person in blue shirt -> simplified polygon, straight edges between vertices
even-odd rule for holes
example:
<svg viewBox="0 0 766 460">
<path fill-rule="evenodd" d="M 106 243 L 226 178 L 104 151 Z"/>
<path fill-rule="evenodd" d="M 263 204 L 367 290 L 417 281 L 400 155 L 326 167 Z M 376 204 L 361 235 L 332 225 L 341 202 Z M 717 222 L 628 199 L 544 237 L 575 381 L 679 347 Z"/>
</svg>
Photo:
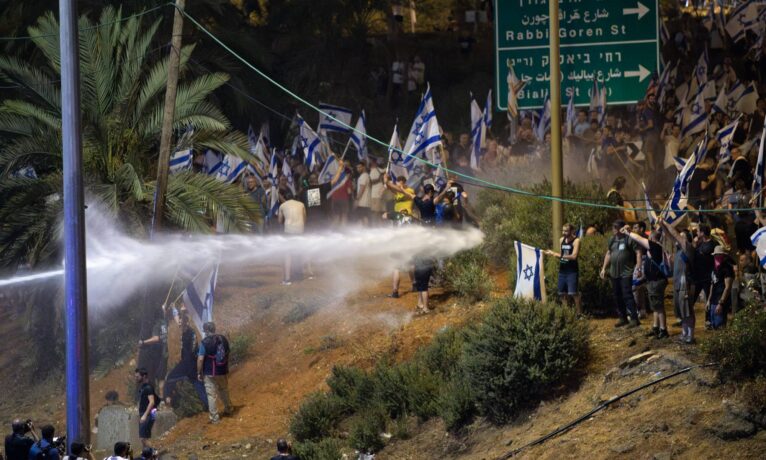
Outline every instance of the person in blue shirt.
<svg viewBox="0 0 766 460">
<path fill-rule="evenodd" d="M 29 452 L 29 460 L 36 460 L 44 458 L 52 460 L 60 460 L 60 454 L 57 448 L 53 445 L 53 441 L 55 432 L 55 428 L 50 425 L 46 425 L 41 428 L 41 435 L 42 439 L 33 445 Z"/>
</svg>

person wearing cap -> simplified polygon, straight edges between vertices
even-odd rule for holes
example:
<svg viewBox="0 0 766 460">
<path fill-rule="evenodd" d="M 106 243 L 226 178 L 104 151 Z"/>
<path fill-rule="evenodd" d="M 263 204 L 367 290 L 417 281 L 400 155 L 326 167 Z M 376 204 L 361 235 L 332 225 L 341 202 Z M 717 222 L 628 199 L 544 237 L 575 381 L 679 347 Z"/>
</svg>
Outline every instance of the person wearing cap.
<svg viewBox="0 0 766 460">
<path fill-rule="evenodd" d="M 723 246 L 717 245 L 714 249 L 713 254 L 714 266 L 711 275 L 711 285 L 706 306 L 706 311 L 708 311 L 709 324 L 712 329 L 718 329 L 724 327 L 727 322 L 727 316 L 730 306 L 730 295 L 733 282 L 735 277 L 735 273 L 731 259 Z"/>
</svg>

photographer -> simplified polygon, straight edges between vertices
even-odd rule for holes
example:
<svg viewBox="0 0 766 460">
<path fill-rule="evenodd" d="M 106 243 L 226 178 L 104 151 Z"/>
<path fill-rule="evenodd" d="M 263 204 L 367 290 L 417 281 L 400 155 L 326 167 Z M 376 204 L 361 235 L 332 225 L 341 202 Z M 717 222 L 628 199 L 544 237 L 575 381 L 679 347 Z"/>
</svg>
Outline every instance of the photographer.
<svg viewBox="0 0 766 460">
<path fill-rule="evenodd" d="M 113 455 L 103 460 L 132 460 L 132 452 L 130 443 L 124 442 L 117 442 L 114 446 L 114 455 Z"/>
<path fill-rule="evenodd" d="M 71 455 L 65 456 L 63 460 L 95 460 L 92 452 L 91 451 L 90 447 L 80 442 L 72 442 L 70 446 Z"/>
<path fill-rule="evenodd" d="M 38 439 L 31 420 L 23 421 L 17 419 L 12 422 L 12 434 L 5 438 L 5 451 L 7 460 L 27 460 L 29 457 L 29 452 L 34 443 Z M 24 435 L 31 432 L 33 439 Z"/>
<path fill-rule="evenodd" d="M 58 460 L 61 458 L 58 443 L 54 443 L 54 438 L 55 428 L 50 425 L 46 425 L 41 428 L 41 439 L 30 448 L 28 460 L 38 460 L 45 459 Z"/>
</svg>

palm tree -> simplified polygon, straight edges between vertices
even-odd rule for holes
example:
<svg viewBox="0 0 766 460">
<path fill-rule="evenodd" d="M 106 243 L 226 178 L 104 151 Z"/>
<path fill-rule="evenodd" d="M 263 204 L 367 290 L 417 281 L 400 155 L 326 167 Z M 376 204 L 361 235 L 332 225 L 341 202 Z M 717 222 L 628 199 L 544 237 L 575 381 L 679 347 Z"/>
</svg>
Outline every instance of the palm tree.
<svg viewBox="0 0 766 460">
<path fill-rule="evenodd" d="M 105 7 L 96 23 L 84 16 L 80 18 L 81 97 L 83 136 L 83 162 L 86 196 L 97 202 L 134 233 L 145 233 L 152 199 L 167 70 L 166 50 L 154 40 L 160 20 L 144 26 L 140 18 L 122 16 L 121 9 Z M 52 12 L 42 16 L 35 26 L 29 28 L 39 59 L 36 63 L 17 56 L 0 57 L 0 81 L 17 87 L 12 97 L 0 101 L 0 267 L 14 267 L 23 261 L 35 266 L 57 260 L 56 230 L 61 216 L 61 106 L 59 85 L 60 63 L 58 35 L 59 26 Z M 165 219 L 182 230 L 209 232 L 219 218 L 229 229 L 243 229 L 247 223 L 258 218 L 257 207 L 238 186 L 225 184 L 209 176 L 188 172 L 170 176 Z M 212 149 L 248 159 L 247 136 L 233 130 L 227 117 L 210 101 L 212 93 L 229 79 L 225 73 L 211 73 L 191 77 L 186 66 L 195 46 L 189 45 L 181 51 L 181 71 L 175 112 L 174 129 L 179 132 L 192 125 L 194 135 L 179 137 L 176 149 L 188 148 L 190 142 L 197 150 Z M 18 170 L 33 167 L 37 177 L 15 177 Z"/>
</svg>

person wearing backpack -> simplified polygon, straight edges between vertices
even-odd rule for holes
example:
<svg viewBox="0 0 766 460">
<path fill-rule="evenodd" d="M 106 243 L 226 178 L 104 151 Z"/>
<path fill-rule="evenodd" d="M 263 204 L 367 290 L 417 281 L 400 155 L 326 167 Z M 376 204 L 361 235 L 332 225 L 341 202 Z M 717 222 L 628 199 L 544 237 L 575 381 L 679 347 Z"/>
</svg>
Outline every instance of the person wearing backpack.
<svg viewBox="0 0 766 460">
<path fill-rule="evenodd" d="M 46 425 L 41 428 L 41 439 L 32 446 L 29 452 L 29 460 L 60 460 L 60 454 L 57 448 L 53 444 L 55 429 L 52 425 Z"/>
<path fill-rule="evenodd" d="M 662 233 L 657 230 L 652 231 L 648 239 L 638 233 L 632 232 L 630 226 L 626 225 L 621 232 L 646 250 L 642 271 L 646 281 L 646 286 L 650 308 L 653 313 L 653 326 L 647 336 L 662 339 L 669 337 L 667 326 L 664 302 L 664 293 L 668 283 L 669 269 L 663 248 L 660 242 Z"/>
<path fill-rule="evenodd" d="M 204 383 L 208 401 L 209 415 L 211 423 L 216 424 L 220 422 L 220 418 L 217 407 L 217 402 L 219 395 L 224 405 L 223 416 L 231 414 L 233 408 L 230 400 L 228 388 L 228 362 L 230 349 L 228 340 L 222 335 L 215 333 L 215 323 L 207 322 L 202 326 L 205 337 L 200 344 L 197 361 L 197 378 Z"/>
<path fill-rule="evenodd" d="M 138 408 L 139 412 L 139 438 L 144 448 L 148 447 L 148 443 L 151 438 L 151 432 L 156 416 L 156 410 L 159 404 L 160 399 L 157 395 L 153 385 L 149 381 L 148 371 L 144 368 L 139 368 L 135 370 L 135 379 L 137 387 L 139 404 Z"/>
</svg>

